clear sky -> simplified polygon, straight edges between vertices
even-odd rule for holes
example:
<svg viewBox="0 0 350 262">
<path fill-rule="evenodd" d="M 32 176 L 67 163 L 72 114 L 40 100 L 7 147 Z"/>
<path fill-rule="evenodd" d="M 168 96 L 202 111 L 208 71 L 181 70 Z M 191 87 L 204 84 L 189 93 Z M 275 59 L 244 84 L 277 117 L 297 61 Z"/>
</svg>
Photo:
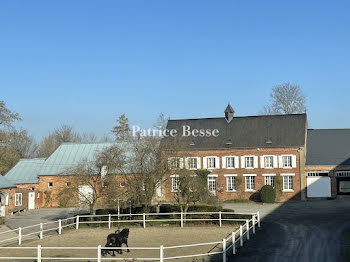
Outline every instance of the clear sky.
<svg viewBox="0 0 350 262">
<path fill-rule="evenodd" d="M 101 135 L 109 132 L 119 114 L 126 113 L 132 124 L 149 127 L 160 112 L 173 118 L 221 117 L 229 100 L 239 116 L 257 114 L 268 101 L 270 89 L 277 84 L 288 81 L 301 86 L 307 97 L 309 125 L 314 128 L 350 128 L 350 1 L 298 1 L 294 0 L 260 1 L 203 1 L 174 1 L 130 1 L 86 1 L 46 1 L 0 1 L 0 100 L 4 100 L 9 108 L 19 113 L 23 119 L 21 125 L 36 137 L 40 137 L 62 124 L 73 125 L 78 131 L 91 132 Z"/>
</svg>

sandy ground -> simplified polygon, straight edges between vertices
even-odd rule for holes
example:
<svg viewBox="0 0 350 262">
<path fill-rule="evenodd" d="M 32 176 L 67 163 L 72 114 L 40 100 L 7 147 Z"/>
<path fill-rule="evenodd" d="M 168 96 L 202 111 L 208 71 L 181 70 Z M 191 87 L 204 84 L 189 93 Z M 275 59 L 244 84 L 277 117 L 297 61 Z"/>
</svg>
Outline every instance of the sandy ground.
<svg viewBox="0 0 350 262">
<path fill-rule="evenodd" d="M 164 247 L 178 245 L 220 241 L 239 226 L 222 226 L 221 227 L 211 226 L 206 226 L 186 227 L 182 228 L 176 227 L 166 227 L 130 228 L 129 243 L 129 247 L 158 247 L 162 244 Z M 43 247 L 91 247 L 94 249 L 80 250 L 42 250 L 42 257 L 83 257 L 87 259 L 79 261 L 96 261 L 97 253 L 97 246 L 100 245 L 104 246 L 106 242 L 106 237 L 109 233 L 113 232 L 116 228 L 109 229 L 105 228 L 83 228 L 78 230 L 72 229 L 63 231 L 63 235 L 46 235 L 43 240 L 26 241 L 21 245 L 24 247 L 35 247 L 40 244 Z M 222 251 L 222 244 L 213 244 L 209 245 L 187 248 L 165 249 L 164 254 L 165 257 Z M 159 250 L 131 250 L 130 253 L 125 252 L 121 255 L 117 254 L 116 258 L 128 257 L 153 258 L 159 258 Z M 0 250 L 0 256 L 17 256 L 15 257 L 23 256 L 36 257 L 36 250 L 14 250 Z M 195 260 L 191 258 L 175 261 L 202 261 L 202 258 Z M 108 255 L 104 258 L 114 258 Z M 52 259 L 48 261 L 56 261 Z"/>
</svg>

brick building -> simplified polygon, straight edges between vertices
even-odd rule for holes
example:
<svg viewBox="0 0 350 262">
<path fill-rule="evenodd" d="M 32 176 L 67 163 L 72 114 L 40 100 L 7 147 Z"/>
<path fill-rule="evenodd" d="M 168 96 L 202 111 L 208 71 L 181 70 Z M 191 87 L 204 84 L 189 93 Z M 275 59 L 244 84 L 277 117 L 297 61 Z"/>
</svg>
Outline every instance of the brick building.
<svg viewBox="0 0 350 262">
<path fill-rule="evenodd" d="M 306 167 L 307 185 L 307 197 L 335 197 L 338 195 L 350 194 L 350 129 L 309 129 L 308 131 Z"/>
<path fill-rule="evenodd" d="M 17 188 L 16 185 L 11 182 L 3 176 L 0 176 L 0 216 L 6 216 L 10 214 L 18 213 L 24 211 L 28 209 L 28 198 L 30 191 L 26 189 L 21 188 Z"/>
<path fill-rule="evenodd" d="M 208 187 L 220 200 L 235 199 L 241 198 L 246 199 L 257 199 L 259 191 L 263 185 L 270 185 L 275 186 L 277 180 L 282 182 L 282 191 L 280 201 L 305 199 L 305 191 L 306 181 L 304 173 L 305 167 L 307 121 L 306 114 L 278 115 L 235 117 L 233 108 L 229 104 L 225 111 L 225 117 L 215 118 L 169 120 L 167 130 L 176 130 L 177 136 L 168 136 L 163 139 L 162 146 L 170 153 L 176 154 L 174 169 L 165 188 L 166 199 L 170 201 L 173 197 L 173 191 L 177 190 L 178 179 L 176 173 L 176 168 L 201 169 L 207 169 L 211 172 L 208 176 Z M 238 178 L 243 182 L 239 188 L 235 185 Z M 168 161 L 174 163 L 173 157 Z M 190 130 L 191 134 L 183 132 Z M 213 133 L 208 134 L 214 130 L 218 130 Z"/>
</svg>

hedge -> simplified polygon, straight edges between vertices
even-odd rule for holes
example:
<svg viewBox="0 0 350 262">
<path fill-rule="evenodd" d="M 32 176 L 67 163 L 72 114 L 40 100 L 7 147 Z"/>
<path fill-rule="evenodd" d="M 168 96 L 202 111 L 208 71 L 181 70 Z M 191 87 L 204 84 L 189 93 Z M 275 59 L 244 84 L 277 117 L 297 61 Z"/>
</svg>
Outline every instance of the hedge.
<svg viewBox="0 0 350 262">
<path fill-rule="evenodd" d="M 276 192 L 274 188 L 270 185 L 266 185 L 261 188 L 260 195 L 262 202 L 267 203 L 274 203 L 276 198 Z"/>
</svg>

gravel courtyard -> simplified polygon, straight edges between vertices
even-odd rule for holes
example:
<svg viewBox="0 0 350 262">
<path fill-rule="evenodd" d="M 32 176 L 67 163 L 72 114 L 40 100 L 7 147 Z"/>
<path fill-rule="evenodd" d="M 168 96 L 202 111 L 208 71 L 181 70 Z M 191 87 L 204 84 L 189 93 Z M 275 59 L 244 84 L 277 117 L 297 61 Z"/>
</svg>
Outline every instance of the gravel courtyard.
<svg viewBox="0 0 350 262">
<path fill-rule="evenodd" d="M 158 247 L 162 244 L 164 247 L 169 246 L 209 242 L 215 242 L 220 241 L 238 227 L 238 226 L 225 226 L 221 227 L 211 226 L 206 226 L 186 227 L 182 228 L 176 227 L 164 227 L 130 228 L 129 243 L 129 247 Z M 117 228 L 108 229 L 104 228 L 83 228 L 78 230 L 72 229 L 64 231 L 62 235 L 46 235 L 43 240 L 36 240 L 24 242 L 21 246 L 26 247 L 35 247 L 40 244 L 44 247 L 92 247 L 95 249 L 87 250 L 42 250 L 42 257 L 83 257 L 87 259 L 82 261 L 93 261 L 97 256 L 97 251 L 96 247 L 99 245 L 104 246 L 106 242 L 106 236 Z M 210 244 L 210 245 L 187 248 L 165 249 L 163 255 L 167 257 L 172 256 L 187 255 L 199 253 L 222 251 L 222 245 Z M 116 258 L 127 257 L 159 258 L 159 250 L 131 250 L 131 253 L 124 252 L 122 256 L 117 253 Z M 36 256 L 36 250 L 2 250 L 0 256 Z M 193 261 L 191 258 L 177 261 Z M 112 258 L 109 254 L 105 257 Z M 195 261 L 203 261 L 201 258 Z"/>
</svg>

